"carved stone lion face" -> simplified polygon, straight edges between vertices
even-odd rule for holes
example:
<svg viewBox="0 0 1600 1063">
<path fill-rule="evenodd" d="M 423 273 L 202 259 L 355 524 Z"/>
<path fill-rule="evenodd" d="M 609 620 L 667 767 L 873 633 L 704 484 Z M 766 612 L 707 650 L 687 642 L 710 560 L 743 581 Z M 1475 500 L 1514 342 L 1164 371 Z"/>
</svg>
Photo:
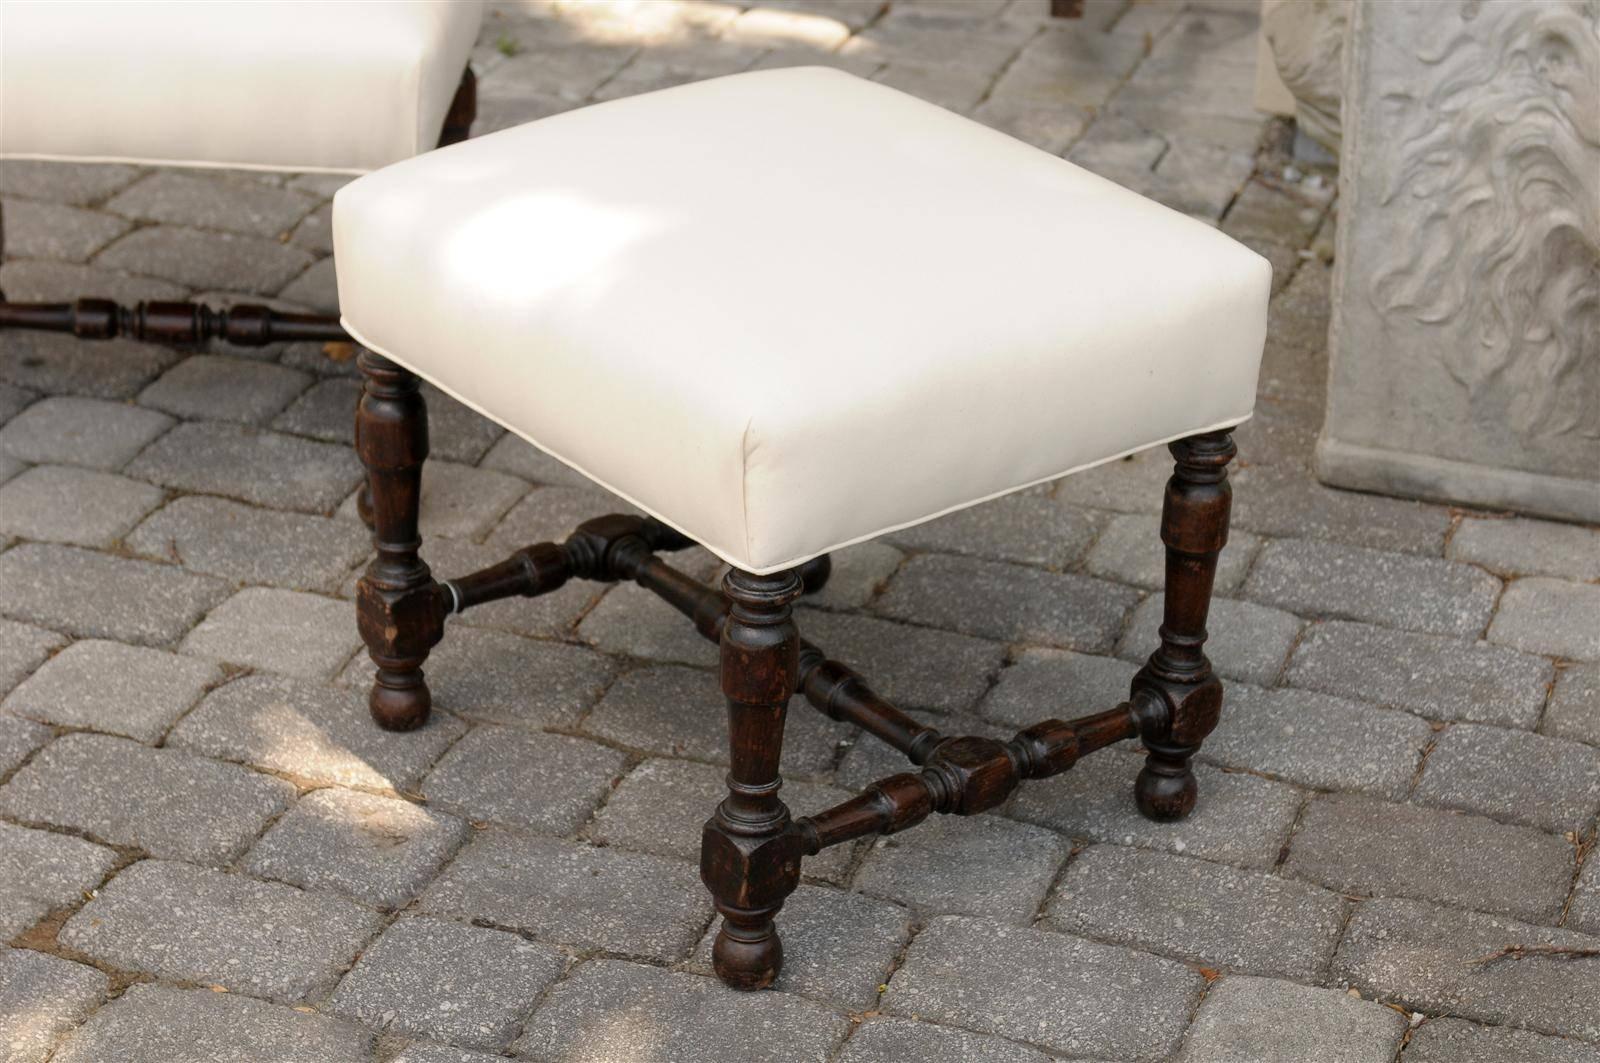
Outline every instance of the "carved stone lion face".
<svg viewBox="0 0 1600 1063">
<path fill-rule="evenodd" d="M 1524 434 L 1571 433 L 1600 438 L 1600 4 L 1593 0 L 1471 1 L 1457 3 L 1443 44 L 1420 57 L 1425 73 L 1413 90 L 1386 95 L 1386 102 L 1400 110 L 1404 140 L 1384 204 L 1409 196 L 1416 229 L 1397 233 L 1392 249 L 1372 278 L 1371 295 L 1382 310 L 1406 312 L 1420 322 L 1458 328 L 1460 342 L 1446 362 L 1450 373 L 1467 388 L 1475 412 L 1507 421 Z"/>
</svg>

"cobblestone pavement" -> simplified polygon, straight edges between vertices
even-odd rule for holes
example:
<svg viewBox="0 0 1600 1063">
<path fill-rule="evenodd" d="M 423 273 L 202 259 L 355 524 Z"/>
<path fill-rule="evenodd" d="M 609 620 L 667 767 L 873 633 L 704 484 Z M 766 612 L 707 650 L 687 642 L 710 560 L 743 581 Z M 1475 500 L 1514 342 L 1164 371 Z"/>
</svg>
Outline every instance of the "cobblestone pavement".
<svg viewBox="0 0 1600 1063">
<path fill-rule="evenodd" d="M 1212 650 L 1231 687 L 1224 722 L 1205 749 L 1199 812 L 1175 827 L 1141 821 L 1129 797 L 1137 756 L 1111 749 L 978 820 L 949 820 L 816 860 L 782 918 L 790 958 L 778 992 L 739 997 L 707 977 L 711 910 L 696 877 L 697 828 L 719 793 L 724 735 L 710 649 L 635 588 L 572 587 L 544 600 L 494 604 L 453 623 L 429 668 L 441 713 L 419 734 L 384 735 L 367 724 L 350 594 L 369 547 L 350 500 L 360 472 L 349 446 L 354 367 L 308 345 L 184 354 L 133 343 L 6 335 L 0 344 L 0 940 L 0 1060 L 335 1061 L 685 1061 L 1264 1063 L 1597 1063 L 1600 1054 L 1599 865 L 1591 855 L 1600 803 L 1600 532 L 1330 490 L 1307 474 L 1325 372 L 1332 187 L 1327 173 L 1290 169 L 1281 129 L 1250 110 L 1255 5 L 1090 4 L 1084 23 L 1047 23 L 1041 0 L 770 2 L 760 7 L 662 1 L 632 7 L 508 5 L 489 18 L 478 51 L 483 131 L 648 88 L 754 67 L 822 62 L 872 76 L 1004 128 L 1236 234 L 1271 258 L 1277 273 L 1259 416 L 1240 432 L 1235 536 L 1223 560 Z M 1167 458 L 1149 453 L 839 554 L 833 586 L 802 611 L 802 628 L 917 712 L 983 733 L 1114 705 L 1152 639 L 1160 604 L 1156 512 Z M 11 242 L 0 279 L 12 299 L 270 296 L 288 307 L 333 306 L 327 219 L 337 179 L 6 163 L 0 173 Z M 436 395 L 435 455 L 425 493 L 426 558 L 456 574 L 614 507 L 601 492 Z M 898 767 L 881 749 L 797 706 L 785 758 L 792 805 L 809 812 Z"/>
</svg>

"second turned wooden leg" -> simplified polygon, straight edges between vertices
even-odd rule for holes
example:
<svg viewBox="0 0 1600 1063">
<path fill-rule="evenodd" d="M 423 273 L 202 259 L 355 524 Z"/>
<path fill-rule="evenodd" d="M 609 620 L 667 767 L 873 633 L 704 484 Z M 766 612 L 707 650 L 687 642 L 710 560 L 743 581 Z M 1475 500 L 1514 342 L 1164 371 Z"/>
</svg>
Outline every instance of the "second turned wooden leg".
<svg viewBox="0 0 1600 1063">
<path fill-rule="evenodd" d="M 727 795 L 703 829 L 701 875 L 724 919 L 713 948 L 713 967 L 720 978 L 734 989 L 753 990 L 769 986 L 776 978 L 784 959 L 774 917 L 799 881 L 802 850 L 787 807 L 779 797 L 781 751 L 787 705 L 797 686 L 800 639 L 789 605 L 801 594 L 802 584 L 795 570 L 760 577 L 733 569 L 723 580 L 730 611 L 721 638 L 721 684 L 728 701 L 731 756 Z"/>
<path fill-rule="evenodd" d="M 1218 557 L 1227 540 L 1231 493 L 1225 470 L 1236 451 L 1228 430 L 1181 439 L 1169 446 L 1177 464 L 1166 489 L 1160 534 L 1166 547 L 1166 577 L 1161 644 L 1133 680 L 1131 699 L 1148 757 L 1134 787 L 1139 810 L 1150 819 L 1167 822 L 1188 816 L 1196 804 L 1197 785 L 1189 762 L 1218 721 L 1222 704 L 1222 687 L 1203 652 L 1207 619 Z"/>
<path fill-rule="evenodd" d="M 435 582 L 421 557 L 418 527 L 421 470 L 428 451 L 427 412 L 416 375 L 377 355 L 363 350 L 358 360 L 365 382 L 356 417 L 356 447 L 368 475 L 370 516 L 376 555 L 357 587 L 358 627 L 378 672 L 368 701 L 374 721 L 387 730 L 404 731 L 421 726 L 429 715 L 431 700 L 422 668 L 429 651 L 440 639 L 447 610 L 447 591 Z"/>
</svg>

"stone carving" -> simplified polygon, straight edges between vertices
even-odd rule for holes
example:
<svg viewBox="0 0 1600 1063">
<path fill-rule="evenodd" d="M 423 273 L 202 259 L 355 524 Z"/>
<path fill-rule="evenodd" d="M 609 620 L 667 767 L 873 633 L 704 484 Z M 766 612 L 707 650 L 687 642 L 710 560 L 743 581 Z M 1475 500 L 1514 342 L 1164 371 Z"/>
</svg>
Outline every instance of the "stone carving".
<svg viewBox="0 0 1600 1063">
<path fill-rule="evenodd" d="M 1344 485 L 1600 521 L 1600 0 L 1362 0 L 1354 7 L 1347 72 L 1338 265 L 1335 278 L 1328 417 L 1317 455 L 1323 479 Z"/>
<path fill-rule="evenodd" d="M 1262 11 L 1262 29 L 1281 80 L 1296 100 L 1296 121 L 1301 130 L 1337 155 L 1340 149 L 1343 48 L 1352 0 L 1265 0 Z"/>
<path fill-rule="evenodd" d="M 1577 432 L 1600 439 L 1600 41 L 1600 4 L 1501 2 L 1461 4 L 1457 32 L 1431 50 L 1421 52 L 1420 98 L 1403 91 L 1384 97 L 1405 111 L 1394 178 L 1382 202 L 1386 207 L 1403 198 L 1415 205 L 1410 224 L 1376 261 L 1371 291 L 1383 311 L 1408 313 L 1420 322 L 1460 327 L 1466 341 L 1445 351 L 1446 365 L 1476 406 L 1527 433 Z"/>
</svg>

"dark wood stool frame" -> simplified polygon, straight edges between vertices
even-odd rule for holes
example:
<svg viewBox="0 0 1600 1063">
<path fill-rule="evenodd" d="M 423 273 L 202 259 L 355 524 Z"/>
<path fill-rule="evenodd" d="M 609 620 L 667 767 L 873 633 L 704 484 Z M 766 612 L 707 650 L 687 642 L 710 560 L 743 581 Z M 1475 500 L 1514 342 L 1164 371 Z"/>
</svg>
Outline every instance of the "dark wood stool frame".
<svg viewBox="0 0 1600 1063">
<path fill-rule="evenodd" d="M 1057 775 L 1088 754 L 1125 739 L 1140 738 L 1147 754 L 1133 791 L 1140 812 L 1157 821 L 1177 820 L 1192 811 L 1198 794 L 1190 761 L 1219 720 L 1223 689 L 1202 650 L 1217 560 L 1226 543 L 1231 494 L 1225 468 L 1236 452 L 1229 430 L 1202 434 L 1171 443 L 1176 469 L 1166 488 L 1160 532 L 1166 547 L 1166 591 L 1159 646 L 1133 680 L 1128 700 L 1105 711 L 1071 720 L 1045 719 L 1004 741 L 978 736 L 949 736 L 918 722 L 871 690 L 862 677 L 801 637 L 790 607 L 797 598 L 824 586 L 831 567 L 826 555 L 797 568 L 763 576 L 731 569 L 717 590 L 672 567 L 658 555 L 694 545 L 693 541 L 652 518 L 613 514 L 585 522 L 565 541 L 536 543 L 489 567 L 456 579 L 437 581 L 419 555 L 418 510 L 421 471 L 428 452 L 426 412 L 416 376 L 381 356 L 364 351 L 358 360 L 366 381 L 357 416 L 357 448 L 369 475 L 376 555 L 358 589 L 359 626 L 378 671 L 368 703 L 379 726 L 402 731 L 425 723 L 432 703 L 422 670 L 429 652 L 443 637 L 447 617 L 489 601 L 548 594 L 574 579 L 636 583 L 665 600 L 720 648 L 721 688 L 728 702 L 730 749 L 729 791 L 703 828 L 701 875 L 724 919 L 712 955 L 720 979 L 739 990 L 770 986 L 783 963 L 774 917 L 799 883 L 802 858 L 857 838 L 906 830 L 935 813 L 971 815 L 995 809 L 1026 779 Z M 881 779 L 850 800 L 809 817 L 793 818 L 779 795 L 781 753 L 787 704 L 797 694 L 830 718 L 850 723 L 901 751 L 919 770 Z"/>
<path fill-rule="evenodd" d="M 357 623 L 377 671 L 368 702 L 377 726 L 400 732 L 422 726 L 432 707 L 423 667 L 451 615 L 493 600 L 549 594 L 573 579 L 637 583 L 669 603 L 720 649 L 721 687 L 728 703 L 730 748 L 729 790 L 702 830 L 701 876 L 724 920 L 712 950 L 716 974 L 734 989 L 753 990 L 772 985 L 784 960 L 775 918 L 799 882 L 802 860 L 831 846 L 911 828 L 934 813 L 972 815 L 997 808 L 1024 780 L 1058 775 L 1092 752 L 1127 739 L 1140 738 L 1147 756 L 1133 788 L 1138 809 L 1154 821 L 1178 820 L 1192 812 L 1198 792 L 1190 761 L 1219 719 L 1223 690 L 1202 650 L 1218 555 L 1226 543 L 1231 495 L 1225 468 L 1236 452 L 1228 430 L 1197 435 L 1169 444 L 1176 468 L 1166 487 L 1160 533 L 1166 547 L 1166 590 L 1159 646 L 1133 679 L 1127 701 L 1090 716 L 1040 721 L 1004 741 L 978 736 L 948 736 L 915 720 L 870 689 L 862 677 L 800 636 L 791 603 L 824 587 L 832 567 L 826 555 L 791 570 L 762 575 L 732 569 L 718 590 L 672 567 L 659 555 L 693 546 L 693 541 L 652 518 L 613 514 L 584 522 L 566 540 L 526 546 L 497 564 L 455 579 L 437 580 L 419 554 L 420 480 L 429 449 L 426 407 L 417 375 L 374 353 L 362 350 L 357 361 L 365 382 L 356 414 L 356 447 L 367 474 L 357 506 L 373 534 L 375 554 L 357 588 Z M 60 304 L 7 304 L 0 295 L 0 327 L 65 331 L 86 339 L 118 337 L 191 345 L 213 338 L 251 347 L 281 341 L 352 341 L 334 317 L 282 313 L 260 305 L 214 310 L 194 303 L 153 302 L 126 308 L 99 298 Z M 901 751 L 918 770 L 882 778 L 851 799 L 809 817 L 793 818 L 780 796 L 780 765 L 787 704 L 797 694 L 833 720 L 846 722 Z M 449 111 L 440 145 L 464 139 L 476 108 L 470 69 Z"/>
</svg>

